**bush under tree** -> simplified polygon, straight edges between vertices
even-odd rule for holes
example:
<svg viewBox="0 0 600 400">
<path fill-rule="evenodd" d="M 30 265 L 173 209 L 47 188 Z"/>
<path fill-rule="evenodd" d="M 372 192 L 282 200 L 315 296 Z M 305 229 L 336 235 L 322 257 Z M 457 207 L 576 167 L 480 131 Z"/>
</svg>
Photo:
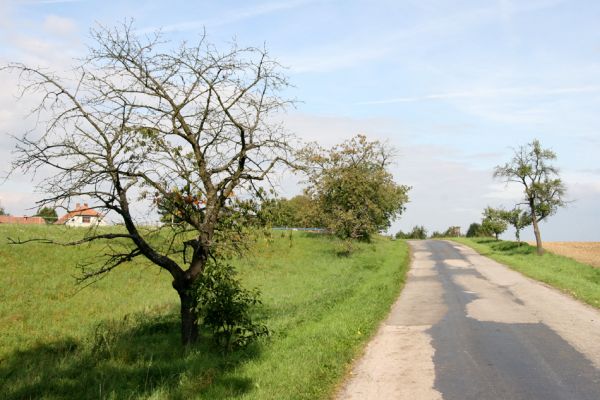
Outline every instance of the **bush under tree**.
<svg viewBox="0 0 600 400">
<path fill-rule="evenodd" d="M 240 281 L 236 277 L 236 271 L 232 266 L 224 263 L 220 265 L 217 260 L 212 260 L 207 263 L 204 272 L 195 284 L 194 289 L 197 295 L 196 310 L 198 314 L 198 324 L 210 328 L 215 342 L 220 346 L 230 351 L 237 347 L 243 347 L 262 336 L 270 334 L 266 325 L 255 323 L 251 316 L 251 311 L 254 306 L 261 304 L 259 291 L 242 288 Z"/>
</svg>

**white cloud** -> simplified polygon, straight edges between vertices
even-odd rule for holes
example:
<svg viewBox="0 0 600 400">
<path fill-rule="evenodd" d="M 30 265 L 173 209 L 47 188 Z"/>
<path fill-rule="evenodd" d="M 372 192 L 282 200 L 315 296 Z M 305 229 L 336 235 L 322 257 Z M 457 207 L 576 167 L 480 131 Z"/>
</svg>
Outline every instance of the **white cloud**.
<svg viewBox="0 0 600 400">
<path fill-rule="evenodd" d="M 494 183 L 487 186 L 488 192 L 482 196 L 483 198 L 497 201 L 506 201 L 512 203 L 516 203 L 521 201 L 523 197 L 523 190 L 521 186 L 517 184 L 509 183 L 510 184 L 502 183 Z"/>
<path fill-rule="evenodd" d="M 67 37 L 74 34 L 76 31 L 76 26 L 75 22 L 71 19 L 54 15 L 49 15 L 45 17 L 43 24 L 43 28 L 46 32 L 54 35 Z"/>
</svg>

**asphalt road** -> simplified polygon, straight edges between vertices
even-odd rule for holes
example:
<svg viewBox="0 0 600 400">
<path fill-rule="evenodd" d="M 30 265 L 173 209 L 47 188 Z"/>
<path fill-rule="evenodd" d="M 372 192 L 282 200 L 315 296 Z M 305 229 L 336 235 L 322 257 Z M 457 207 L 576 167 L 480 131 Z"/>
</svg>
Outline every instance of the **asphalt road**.
<svg viewBox="0 0 600 400">
<path fill-rule="evenodd" d="M 415 241 L 410 243 L 413 251 L 413 262 L 405 288 L 390 314 L 368 346 L 362 358 L 356 362 L 350 377 L 336 396 L 340 399 L 375 399 L 522 400 L 589 400 L 600 400 L 600 312 L 540 283 L 529 279 L 485 257 L 480 256 L 468 247 L 445 241 Z"/>
</svg>

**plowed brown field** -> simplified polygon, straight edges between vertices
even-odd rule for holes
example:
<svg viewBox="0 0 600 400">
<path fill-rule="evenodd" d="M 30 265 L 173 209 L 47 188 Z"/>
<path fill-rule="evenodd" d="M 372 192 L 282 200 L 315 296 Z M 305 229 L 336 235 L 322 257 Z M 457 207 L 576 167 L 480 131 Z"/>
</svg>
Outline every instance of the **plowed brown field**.
<svg viewBox="0 0 600 400">
<path fill-rule="evenodd" d="M 581 262 L 600 268 L 600 242 L 544 242 L 543 245 L 545 249 L 553 253 L 569 257 Z M 535 242 L 529 244 L 535 245 Z"/>
</svg>

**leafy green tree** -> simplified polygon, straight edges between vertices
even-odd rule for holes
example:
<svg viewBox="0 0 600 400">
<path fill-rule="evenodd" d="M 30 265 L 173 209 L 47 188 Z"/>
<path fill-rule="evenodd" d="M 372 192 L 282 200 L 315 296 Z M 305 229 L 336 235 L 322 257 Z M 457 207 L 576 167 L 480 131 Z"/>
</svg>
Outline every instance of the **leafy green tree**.
<svg viewBox="0 0 600 400">
<path fill-rule="evenodd" d="M 528 206 L 536 240 L 537 254 L 542 255 L 544 251 L 539 226 L 540 222 L 555 214 L 559 208 L 566 206 L 566 188 L 559 176 L 559 170 L 550 163 L 556 159 L 556 155 L 551 149 L 544 149 L 538 140 L 533 140 L 532 142 L 515 149 L 512 160 L 504 165 L 495 167 L 494 177 L 503 179 L 508 183 L 517 183 L 523 187 L 524 200 L 523 204 Z"/>
<path fill-rule="evenodd" d="M 458 226 L 450 226 L 442 235 L 445 237 L 459 237 L 461 236 L 460 227 Z"/>
<path fill-rule="evenodd" d="M 520 234 L 521 230 L 530 225 L 532 222 L 530 213 L 524 211 L 517 207 L 512 210 L 501 212 L 501 218 L 503 219 L 515 229 L 515 236 L 519 244 L 521 242 L 520 238 Z"/>
<path fill-rule="evenodd" d="M 57 221 L 58 217 L 56 210 L 54 208 L 46 206 L 39 209 L 38 208 L 37 216 L 39 216 L 43 218 L 47 224 L 51 224 Z"/>
<path fill-rule="evenodd" d="M 490 231 L 490 230 L 483 226 L 479 223 L 472 223 L 470 227 L 469 228 L 473 227 L 472 233 L 472 236 L 468 236 L 469 237 L 490 237 L 494 236 L 493 232 Z M 467 232 L 467 236 L 470 233 L 468 232 Z"/>
<path fill-rule="evenodd" d="M 467 231 L 466 236 L 467 237 L 475 237 L 484 236 L 482 235 L 481 234 L 482 230 L 481 228 L 481 224 L 477 223 L 471 223 Z"/>
<path fill-rule="evenodd" d="M 427 239 L 428 233 L 425 227 L 421 225 L 417 225 L 412 228 L 412 229 L 408 236 L 411 239 L 417 239 L 422 240 Z"/>
<path fill-rule="evenodd" d="M 10 214 L 6 213 L 5 209 L 0 204 L 0 216 L 8 215 Z"/>
<path fill-rule="evenodd" d="M 481 225 L 483 229 L 493 233 L 496 239 L 499 240 L 499 235 L 503 233 L 507 228 L 507 224 L 503 217 L 504 210 L 499 209 L 495 209 L 491 207 L 488 207 L 484 210 L 482 223 Z"/>
<path fill-rule="evenodd" d="M 302 156 L 307 164 L 308 184 L 307 194 L 315 201 L 324 224 L 327 229 L 342 238 L 368 240 L 375 233 L 389 228 L 391 222 L 403 212 L 408 199 L 409 187 L 395 183 L 392 175 L 387 169 L 393 155 L 393 149 L 386 144 L 376 141 L 370 141 L 363 135 L 358 135 L 350 140 L 327 150 L 315 145 L 309 146 L 302 152 Z"/>
<path fill-rule="evenodd" d="M 404 232 L 401 230 L 395 234 L 395 238 L 398 239 L 407 239 L 409 238 L 409 234 Z"/>
<path fill-rule="evenodd" d="M 320 227 L 321 223 L 315 201 L 305 194 L 295 196 L 290 199 L 280 198 L 282 199 L 274 198 L 265 200 L 261 205 L 261 215 L 270 225 L 280 227 L 294 227 L 303 228 Z"/>
</svg>

